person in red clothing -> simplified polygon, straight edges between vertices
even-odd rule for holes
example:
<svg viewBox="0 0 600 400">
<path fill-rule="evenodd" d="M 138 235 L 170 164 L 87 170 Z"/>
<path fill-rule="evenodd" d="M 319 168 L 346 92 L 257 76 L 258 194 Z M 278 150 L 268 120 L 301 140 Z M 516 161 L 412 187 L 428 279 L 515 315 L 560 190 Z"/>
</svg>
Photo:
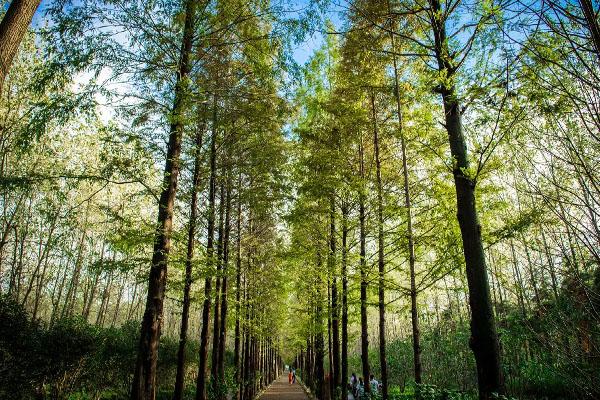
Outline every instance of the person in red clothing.
<svg viewBox="0 0 600 400">
<path fill-rule="evenodd" d="M 288 379 L 289 384 L 291 385 L 292 383 L 292 378 L 293 376 L 291 368 L 289 368 Z"/>
</svg>

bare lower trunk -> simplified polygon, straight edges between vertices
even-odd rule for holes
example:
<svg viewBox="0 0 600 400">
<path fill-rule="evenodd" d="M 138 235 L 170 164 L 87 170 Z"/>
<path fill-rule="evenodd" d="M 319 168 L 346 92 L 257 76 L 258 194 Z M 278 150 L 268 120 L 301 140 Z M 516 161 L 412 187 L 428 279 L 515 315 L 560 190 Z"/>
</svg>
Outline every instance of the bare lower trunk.
<svg viewBox="0 0 600 400">
<path fill-rule="evenodd" d="M 188 225 L 187 251 L 186 256 L 183 301 L 179 342 L 177 357 L 177 368 L 173 400 L 181 400 L 183 394 L 185 373 L 185 349 L 187 341 L 187 334 L 189 322 L 190 298 L 190 294 L 192 282 L 192 272 L 196 231 L 197 209 L 198 192 L 200 189 L 200 176 L 202 145 L 203 139 L 204 123 L 202 123 L 196 133 L 194 154 L 195 153 L 193 174 L 192 181 L 192 191 L 190 205 L 190 215 Z"/>
<path fill-rule="evenodd" d="M 220 327 L 220 316 L 222 279 L 224 238 L 224 216 L 226 199 L 225 198 L 225 182 L 221 186 L 220 196 L 218 229 L 217 260 L 217 275 L 215 283 L 214 303 L 213 324 L 213 335 L 211 361 L 211 382 L 214 394 L 216 393 L 218 388 L 218 356 L 220 335 L 219 331 Z"/>
<path fill-rule="evenodd" d="M 378 299 L 379 321 L 379 348 L 381 375 L 382 391 L 382 399 L 387 400 L 388 396 L 388 377 L 386 351 L 385 320 L 385 261 L 384 244 L 383 187 L 381 172 L 380 141 L 377 123 L 377 115 L 375 107 L 375 97 L 373 93 L 371 97 L 373 128 L 373 141 L 375 153 L 376 174 L 377 188 L 377 213 L 378 235 Z M 365 375 L 365 379 L 370 378 Z"/>
<path fill-rule="evenodd" d="M 348 209 L 345 203 L 342 207 L 342 258 L 341 262 L 342 274 L 342 330 L 341 345 L 341 393 L 340 400 L 347 400 L 348 368 L 348 287 L 347 264 L 347 259 L 348 247 L 347 243 L 348 233 Z"/>
<path fill-rule="evenodd" d="M 332 195 L 330 207 L 331 207 L 330 214 L 330 269 L 332 273 L 331 295 L 332 321 L 332 359 L 333 371 L 332 382 L 333 392 L 331 398 L 334 399 L 337 388 L 341 386 L 340 361 L 339 313 L 338 298 L 338 289 L 336 265 L 336 254 L 337 248 L 336 237 L 335 214 L 335 199 Z"/>
<path fill-rule="evenodd" d="M 238 179 L 237 219 L 236 222 L 236 299 L 235 309 L 236 315 L 235 331 L 234 354 L 234 364 L 235 372 L 236 392 L 234 395 L 234 400 L 239 399 L 239 387 L 241 380 L 241 348 L 240 324 L 241 318 L 241 274 L 241 173 Z"/>
<path fill-rule="evenodd" d="M 400 91 L 397 60 L 395 53 L 393 57 L 394 81 L 394 88 L 397 114 L 398 118 L 398 130 L 401 142 L 403 177 L 404 203 L 405 206 L 407 230 L 406 231 L 408 248 L 410 283 L 411 311 L 412 339 L 413 345 L 413 366 L 415 383 L 422 384 L 422 372 L 420 336 L 417 297 L 415 262 L 416 263 L 414 240 L 414 235 L 412 221 L 412 210 L 408 169 L 408 162 L 406 141 L 403 128 L 402 108 L 399 89 Z M 392 45 L 392 49 L 395 49 L 394 35 L 390 34 Z"/>
<path fill-rule="evenodd" d="M 214 236 L 215 214 L 216 171 L 216 151 L 217 129 L 217 98 L 215 93 L 213 100 L 213 114 L 210 159 L 209 201 L 208 214 L 207 241 L 207 252 L 206 259 L 209 272 L 205 280 L 204 297 L 202 316 L 202 325 L 200 338 L 199 359 L 199 363 L 196 386 L 196 400 L 207 400 L 206 376 L 208 352 L 210 315 L 212 284 L 212 268 L 214 264 Z"/>
<path fill-rule="evenodd" d="M 228 274 L 229 252 L 230 222 L 231 200 L 231 182 L 227 182 L 227 187 L 225 213 L 225 219 L 223 251 L 223 275 L 221 291 L 221 307 L 220 326 L 219 333 L 220 337 L 219 342 L 217 364 L 217 381 L 224 384 L 225 378 L 225 360 L 226 336 L 228 305 L 227 297 L 228 291 Z M 223 392 L 219 394 L 221 399 L 225 399 L 227 392 Z"/>
<path fill-rule="evenodd" d="M 359 211 L 360 233 L 360 304 L 361 330 L 361 351 L 362 371 L 364 379 L 364 386 L 366 394 L 370 392 L 370 384 L 369 382 L 370 368 L 368 356 L 368 348 L 369 344 L 368 339 L 367 292 L 368 287 L 366 257 L 366 227 L 365 222 L 366 218 L 365 209 L 365 193 L 364 181 L 365 177 L 364 154 L 364 149 L 361 141 L 359 149 L 360 163 L 360 176 L 362 182 L 359 195 Z"/>
</svg>

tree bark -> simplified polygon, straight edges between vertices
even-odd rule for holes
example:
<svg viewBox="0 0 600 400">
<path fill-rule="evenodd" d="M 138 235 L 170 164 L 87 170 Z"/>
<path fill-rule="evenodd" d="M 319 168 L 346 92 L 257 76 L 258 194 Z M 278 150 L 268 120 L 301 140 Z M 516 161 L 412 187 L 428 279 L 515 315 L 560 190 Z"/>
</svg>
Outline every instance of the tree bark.
<svg viewBox="0 0 600 400">
<path fill-rule="evenodd" d="M 225 185 L 224 181 L 221 185 L 219 205 L 218 239 L 217 246 L 217 271 L 215 286 L 213 324 L 213 334 L 211 362 L 211 384 L 213 389 L 213 393 L 216 393 L 219 385 L 218 378 L 218 356 L 220 335 L 219 331 L 220 327 L 220 308 L 221 304 L 220 300 L 223 264 L 224 232 L 224 221 L 225 205 L 226 201 L 225 196 Z"/>
<path fill-rule="evenodd" d="M 180 158 L 182 137 L 184 128 L 183 114 L 185 101 L 187 94 L 187 81 L 191 66 L 190 56 L 192 46 L 196 5 L 196 0 L 187 0 L 185 4 L 185 20 L 180 55 L 179 67 L 175 89 L 175 94 L 164 173 L 163 186 L 158 207 L 157 229 L 155 235 L 152 262 L 148 283 L 146 307 L 142 322 L 138 354 L 132 385 L 131 400 L 155 400 L 155 393 L 156 369 L 166 283 L 168 256 L 171 245 L 172 224 L 174 204 L 180 167 Z"/>
<path fill-rule="evenodd" d="M 317 399 L 323 399 L 326 389 L 324 379 L 324 359 L 325 353 L 323 331 L 323 312 L 321 302 L 322 300 L 320 290 L 317 290 L 317 302 L 315 316 L 315 325 L 316 329 L 315 334 L 315 381 L 316 389 L 315 394 Z M 320 286 L 319 281 L 316 285 Z"/>
<path fill-rule="evenodd" d="M 185 266 L 185 275 L 180 333 L 177 357 L 177 368 L 173 400 L 181 400 L 183 394 L 185 374 L 185 349 L 187 342 L 187 333 L 189 324 L 190 296 L 192 281 L 192 274 L 196 229 L 198 193 L 200 189 L 200 173 L 202 157 L 203 134 L 205 126 L 204 121 L 196 132 L 194 154 L 194 167 L 192 179 L 192 190 L 190 204 L 190 215 L 188 225 L 188 231 L 187 246 Z"/>
<path fill-rule="evenodd" d="M 10 5 L 0 24 L 0 92 L 2 92 L 4 81 L 8 73 L 21 42 L 28 28 L 32 21 L 34 14 L 42 0 L 13 0 Z"/>
<path fill-rule="evenodd" d="M 408 248 L 409 262 L 410 286 L 411 308 L 412 339 L 413 349 L 413 365 L 415 384 L 422 384 L 422 370 L 419 323 L 417 299 L 416 277 L 415 262 L 416 264 L 412 215 L 412 210 L 408 169 L 408 162 L 406 140 L 403 129 L 402 106 L 400 96 L 400 92 L 397 59 L 395 52 L 395 38 L 392 32 L 390 36 L 392 46 L 394 78 L 394 89 L 398 122 L 398 131 L 401 143 L 403 176 L 404 203 L 406 211 L 406 220 L 407 228 L 406 232 Z"/>
<path fill-rule="evenodd" d="M 365 221 L 366 217 L 365 208 L 365 187 L 364 182 L 365 178 L 364 149 L 361 137 L 361 143 L 359 144 L 360 172 L 361 184 L 359 196 L 359 211 L 360 233 L 360 305 L 361 329 L 361 351 L 362 371 L 364 379 L 365 394 L 370 392 L 370 381 L 369 383 L 370 368 L 368 356 L 368 348 L 369 344 L 368 339 L 367 292 L 368 287 L 366 257 L 366 228 Z"/>
<path fill-rule="evenodd" d="M 348 368 L 348 285 L 347 264 L 348 244 L 347 246 L 348 230 L 348 208 L 346 204 L 343 204 L 341 209 L 342 213 L 342 252 L 341 256 L 342 280 L 342 321 L 341 356 L 341 393 L 340 400 L 347 400 Z"/>
<path fill-rule="evenodd" d="M 333 385 L 333 392 L 331 398 L 333 400 L 337 392 L 337 388 L 341 386 L 340 363 L 340 346 L 339 321 L 338 290 L 336 267 L 336 259 L 337 245 L 335 219 L 335 198 L 332 194 L 330 201 L 330 270 L 332 274 L 331 294 L 332 322 L 332 345 Z"/>
<path fill-rule="evenodd" d="M 214 238 L 215 216 L 216 169 L 216 151 L 217 129 L 217 99 L 216 94 L 213 94 L 213 115 L 211 140 L 210 161 L 209 198 L 207 233 L 207 275 L 205 279 L 205 288 L 202 316 L 202 325 L 200 338 L 199 359 L 199 365 L 197 377 L 196 400 L 207 400 L 206 380 L 205 377 L 207 366 L 210 315 L 212 284 L 212 277 L 214 261 Z"/>
<path fill-rule="evenodd" d="M 223 274 L 221 292 L 221 305 L 220 328 L 219 333 L 220 337 L 219 341 L 217 365 L 217 381 L 224 383 L 225 377 L 225 353 L 226 341 L 227 323 L 228 303 L 227 299 L 228 289 L 228 274 L 229 252 L 230 223 L 231 205 L 231 182 L 227 182 L 226 196 L 225 219 L 223 251 L 223 259 L 222 263 L 223 267 Z M 226 394 L 228 393 L 224 392 L 220 394 L 221 399 L 225 399 Z"/>
<path fill-rule="evenodd" d="M 241 339 L 240 335 L 241 291 L 241 172 L 238 178 L 237 218 L 236 223 L 236 302 L 235 306 L 236 318 L 235 331 L 234 354 L 234 364 L 235 372 L 236 392 L 234 395 L 234 399 L 239 399 L 239 386 L 241 382 L 241 374 L 240 351 Z"/>
<path fill-rule="evenodd" d="M 383 192 L 383 187 L 381 171 L 380 142 L 377 121 L 377 115 L 375 105 L 375 96 L 372 92 L 371 97 L 373 132 L 373 141 L 375 154 L 377 197 L 378 251 L 378 298 L 379 320 L 379 348 L 381 375 L 382 391 L 382 399 L 387 400 L 388 396 L 388 377 L 386 351 L 385 320 L 385 257 L 384 248 L 385 244 L 384 239 Z M 364 379 L 370 379 L 366 375 Z"/>
</svg>

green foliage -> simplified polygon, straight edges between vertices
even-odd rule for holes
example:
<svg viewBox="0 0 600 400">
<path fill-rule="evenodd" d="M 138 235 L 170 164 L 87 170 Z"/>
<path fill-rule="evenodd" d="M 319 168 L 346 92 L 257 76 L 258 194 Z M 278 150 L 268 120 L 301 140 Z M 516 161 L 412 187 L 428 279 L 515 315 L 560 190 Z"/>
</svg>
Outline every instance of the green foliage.
<svg viewBox="0 0 600 400">
<path fill-rule="evenodd" d="M 31 320 L 22 306 L 9 297 L 3 295 L 0 299 L 0 389 L 0 398 L 23 399 L 38 398 L 78 400 L 93 399 L 123 399 L 128 397 L 130 382 L 137 354 L 139 327 L 138 322 L 128 322 L 120 327 L 100 328 L 89 324 L 79 318 L 61 319 L 50 325 Z M 171 385 L 174 378 L 176 362 L 177 340 L 165 338 L 161 340 L 158 367 L 159 372 L 158 379 L 159 386 L 172 390 Z M 187 350 L 189 360 L 194 360 L 197 345 L 191 342 Z"/>
</svg>

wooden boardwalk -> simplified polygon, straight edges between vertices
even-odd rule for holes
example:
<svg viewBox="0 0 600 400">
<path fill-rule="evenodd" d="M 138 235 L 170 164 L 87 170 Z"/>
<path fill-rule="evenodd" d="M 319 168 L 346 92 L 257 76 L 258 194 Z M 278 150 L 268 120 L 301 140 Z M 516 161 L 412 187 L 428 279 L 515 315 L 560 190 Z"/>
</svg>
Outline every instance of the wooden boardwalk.
<svg viewBox="0 0 600 400">
<path fill-rule="evenodd" d="M 287 373 L 283 373 L 260 397 L 260 400 L 309 400 L 301 386 L 297 383 L 289 385 L 288 381 L 288 377 Z"/>
</svg>

